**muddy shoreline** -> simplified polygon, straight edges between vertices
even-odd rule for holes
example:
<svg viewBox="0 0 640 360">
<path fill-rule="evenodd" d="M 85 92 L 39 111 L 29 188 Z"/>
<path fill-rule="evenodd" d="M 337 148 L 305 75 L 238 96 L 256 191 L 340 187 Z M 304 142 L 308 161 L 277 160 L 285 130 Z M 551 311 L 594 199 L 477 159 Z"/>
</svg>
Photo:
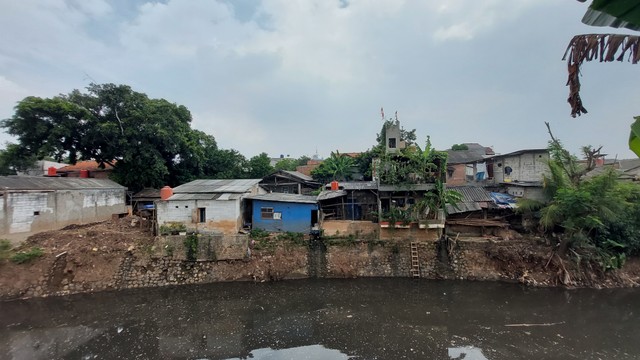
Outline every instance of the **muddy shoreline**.
<svg viewBox="0 0 640 360">
<path fill-rule="evenodd" d="M 621 270 L 602 271 L 592 264 L 582 264 L 579 268 L 574 261 L 555 256 L 552 248 L 538 239 L 503 240 L 492 238 L 474 238 L 457 240 L 443 248 L 443 244 L 437 241 L 413 242 L 415 251 L 408 240 L 385 240 L 332 239 L 313 244 L 280 241 L 267 248 L 253 248 L 250 257 L 236 260 L 210 260 L 188 261 L 179 248 L 169 253 L 157 250 L 159 240 L 144 231 L 131 225 L 127 220 L 117 224 L 109 222 L 69 228 L 35 235 L 28 239 L 23 248 L 38 247 L 44 250 L 44 255 L 25 264 L 16 264 L 4 259 L 0 265 L 0 299 L 5 300 L 64 295 L 112 290 L 236 281 L 275 281 L 314 277 L 331 278 L 384 277 L 418 277 L 422 279 L 444 279 L 515 282 L 530 286 L 580 288 L 601 288 L 636 287 L 640 282 L 640 258 L 630 258 Z M 412 256 L 417 254 L 417 261 L 412 261 Z"/>
</svg>

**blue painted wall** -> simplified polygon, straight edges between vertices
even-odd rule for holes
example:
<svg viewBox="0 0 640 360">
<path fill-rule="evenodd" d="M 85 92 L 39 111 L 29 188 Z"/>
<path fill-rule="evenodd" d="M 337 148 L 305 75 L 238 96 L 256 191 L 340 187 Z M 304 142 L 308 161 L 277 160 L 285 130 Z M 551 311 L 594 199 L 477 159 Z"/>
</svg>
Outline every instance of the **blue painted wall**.
<svg viewBox="0 0 640 360">
<path fill-rule="evenodd" d="M 253 200 L 252 221 L 252 229 L 260 229 L 271 232 L 290 232 L 309 233 L 312 227 L 311 220 L 311 216 L 312 210 L 318 210 L 317 204 L 297 203 L 257 200 Z M 261 219 L 261 207 L 273 208 L 274 213 L 281 213 L 281 219 Z"/>
</svg>

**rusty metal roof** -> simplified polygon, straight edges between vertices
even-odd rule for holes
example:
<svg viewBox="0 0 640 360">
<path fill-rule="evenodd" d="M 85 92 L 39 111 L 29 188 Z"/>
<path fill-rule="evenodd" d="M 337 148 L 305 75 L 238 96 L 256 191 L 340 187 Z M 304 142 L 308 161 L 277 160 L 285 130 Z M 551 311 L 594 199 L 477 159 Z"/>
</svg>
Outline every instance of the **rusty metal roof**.
<svg viewBox="0 0 640 360">
<path fill-rule="evenodd" d="M 270 193 L 268 194 L 253 195 L 245 197 L 247 199 L 267 201 L 281 202 L 300 203 L 305 203 L 314 204 L 318 202 L 315 196 L 311 196 L 296 194 L 274 193 Z"/>
<path fill-rule="evenodd" d="M 127 189 L 111 180 L 105 179 L 83 178 L 79 178 L 32 176 L 0 176 L 0 191 L 5 190 L 9 191 L 16 190 L 71 190 L 94 189 Z"/>
<path fill-rule="evenodd" d="M 491 197 L 489 192 L 482 187 L 474 186 L 447 186 L 447 190 L 453 190 L 459 192 L 463 197 L 462 202 L 479 202 L 494 201 Z"/>
<path fill-rule="evenodd" d="M 243 193 L 251 191 L 253 187 L 257 186 L 261 179 L 200 179 L 202 180 L 197 180 L 181 185 L 173 189 L 174 194 L 183 193 Z"/>
</svg>

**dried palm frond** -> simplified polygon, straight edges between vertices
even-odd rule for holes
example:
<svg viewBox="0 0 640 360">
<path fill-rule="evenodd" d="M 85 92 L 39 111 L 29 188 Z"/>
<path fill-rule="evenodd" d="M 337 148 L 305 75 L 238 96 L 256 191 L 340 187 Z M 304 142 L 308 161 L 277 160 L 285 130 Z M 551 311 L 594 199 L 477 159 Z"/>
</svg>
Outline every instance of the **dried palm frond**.
<svg viewBox="0 0 640 360">
<path fill-rule="evenodd" d="M 567 60 L 568 72 L 568 79 L 567 84 L 570 89 L 568 101 L 572 107 L 571 116 L 575 117 L 587 112 L 582 103 L 580 96 L 580 83 L 579 79 L 580 67 L 584 61 L 598 60 L 602 62 L 624 61 L 626 54 L 627 60 L 635 64 L 640 60 L 640 36 L 612 34 L 587 34 L 574 36 L 568 46 L 562 59 Z"/>
</svg>

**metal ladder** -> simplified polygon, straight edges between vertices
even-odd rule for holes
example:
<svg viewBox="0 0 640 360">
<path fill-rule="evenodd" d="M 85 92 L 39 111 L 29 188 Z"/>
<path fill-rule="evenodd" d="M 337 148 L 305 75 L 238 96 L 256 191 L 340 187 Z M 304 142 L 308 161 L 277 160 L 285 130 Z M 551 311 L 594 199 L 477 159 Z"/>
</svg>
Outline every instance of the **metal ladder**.
<svg viewBox="0 0 640 360">
<path fill-rule="evenodd" d="M 421 276 L 420 272 L 420 268 L 418 252 L 418 247 L 417 243 L 413 242 L 411 242 L 411 264 L 412 262 L 411 273 L 413 278 L 420 278 Z"/>
</svg>

